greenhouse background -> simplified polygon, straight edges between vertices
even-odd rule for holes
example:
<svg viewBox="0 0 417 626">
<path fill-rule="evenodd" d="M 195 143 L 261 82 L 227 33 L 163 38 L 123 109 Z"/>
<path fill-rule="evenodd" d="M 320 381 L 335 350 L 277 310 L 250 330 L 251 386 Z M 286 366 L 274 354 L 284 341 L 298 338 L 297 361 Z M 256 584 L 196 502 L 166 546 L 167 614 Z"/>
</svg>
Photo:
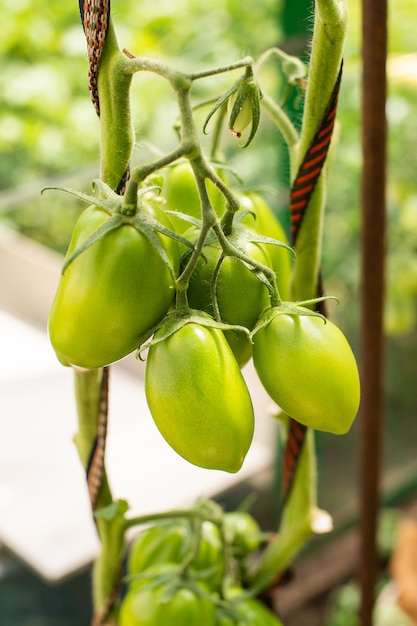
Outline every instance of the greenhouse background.
<svg viewBox="0 0 417 626">
<path fill-rule="evenodd" d="M 29 0 L 4 0 L 4 18 L 0 25 L 0 246 L 9 240 L 9 228 L 61 255 L 65 253 L 74 224 L 83 207 L 73 198 L 52 192 L 40 195 L 44 186 L 65 185 L 89 192 L 99 170 L 100 127 L 88 93 L 85 44 L 76 3 L 37 2 L 35 8 Z M 417 132 L 417 53 L 414 28 L 417 11 L 413 0 L 397 0 L 389 9 L 388 98 L 387 102 L 388 134 L 387 235 L 385 323 L 386 364 L 384 394 L 385 408 L 380 541 L 382 562 L 390 557 L 396 521 L 417 492 L 417 395 L 415 390 L 417 354 L 417 159 L 415 147 Z M 174 62 L 179 69 L 203 68 L 251 54 L 255 59 L 267 46 L 278 45 L 288 52 L 307 60 L 312 26 L 310 1 L 297 2 L 273 0 L 245 5 L 234 0 L 160 2 L 113 0 L 112 9 L 120 43 L 129 51 Z M 360 286 L 361 186 L 361 41 L 359 0 L 349 0 L 350 15 L 334 145 L 331 154 L 322 271 L 326 291 L 338 297 L 341 305 L 330 305 L 330 313 L 358 351 Z M 28 568 L 24 561 L 3 545 L 0 532 L 0 624 L 19 626 L 87 626 L 90 609 L 88 570 L 73 572 L 69 578 L 53 585 Z M 334 516 L 338 555 L 348 556 L 358 519 L 358 424 L 342 438 L 317 433 L 320 505 Z M 237 149 L 233 138 L 225 136 L 221 149 L 247 187 L 261 190 L 288 229 L 289 164 L 278 133 L 265 116 L 249 151 Z M 175 145 L 176 108 L 165 84 L 153 76 L 136 77 L 131 99 L 137 132 L 134 159 L 139 162 Z M 288 626 L 313 626 L 311 615 L 316 611 L 323 626 L 353 626 L 359 600 L 352 560 L 339 572 L 340 584 L 352 581 L 323 604 L 326 588 L 313 589 L 303 600 L 288 598 Z M 219 491 L 218 498 L 231 507 L 237 504 L 242 493 L 253 488 L 261 492 L 254 509 L 264 528 L 273 524 L 279 511 L 270 496 L 271 485 L 276 490 L 276 469 L 273 462 L 257 476 L 245 476 L 243 484 Z M 302 100 L 296 91 L 287 92 L 280 69 L 271 62 L 262 69 L 262 83 L 283 102 L 296 125 L 301 120 Z M 312 544 L 300 558 L 300 568 L 324 557 L 329 546 L 323 538 Z M 202 100 L 228 88 L 228 77 L 215 77 L 216 83 L 206 82 L 196 94 Z M 0 269 L 0 306 L 8 302 L 6 286 L 13 281 L 14 266 Z M 21 317 L 39 327 L 41 322 L 28 307 Z M 9 427 L 0 394 L 0 432 Z M 33 407 L 32 420 L 43 407 Z M 210 125 L 204 141 L 210 142 Z M 0 472 L 0 504 L 3 477 Z M 28 292 L 37 293 L 33 283 Z"/>
</svg>

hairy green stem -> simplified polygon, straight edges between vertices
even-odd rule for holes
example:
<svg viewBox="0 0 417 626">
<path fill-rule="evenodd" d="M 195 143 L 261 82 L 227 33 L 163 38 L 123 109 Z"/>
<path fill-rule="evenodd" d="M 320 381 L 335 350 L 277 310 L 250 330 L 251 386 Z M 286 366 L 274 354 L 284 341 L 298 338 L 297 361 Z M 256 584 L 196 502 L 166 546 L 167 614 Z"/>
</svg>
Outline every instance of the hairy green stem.
<svg viewBox="0 0 417 626">
<path fill-rule="evenodd" d="M 290 161 L 294 160 L 296 156 L 295 150 L 299 139 L 298 133 L 291 121 L 284 111 L 271 97 L 264 93 L 261 103 L 262 107 L 267 111 L 269 115 L 280 131 L 288 147 L 290 155 Z"/>
<path fill-rule="evenodd" d="M 331 97 L 341 65 L 343 47 L 347 28 L 347 0 L 316 0 L 315 22 L 309 76 L 304 109 L 301 135 L 298 143 L 294 144 L 294 137 L 290 132 L 291 181 L 295 180 L 298 170 L 320 124 Z M 294 482 L 284 509 L 279 531 L 268 547 L 262 554 L 254 570 L 252 577 L 252 585 L 258 592 L 267 589 L 285 570 L 310 536 L 315 532 L 313 517 L 316 511 L 316 464 L 314 440 L 312 431 L 308 430 L 296 470 Z M 293 300 L 305 300 L 313 298 L 317 295 L 318 278 L 321 255 L 323 219 L 324 212 L 326 183 L 324 170 L 322 172 L 308 206 L 296 242 L 296 256 L 293 283 Z M 280 127 L 280 120 L 278 115 L 278 127 Z"/>
<path fill-rule="evenodd" d="M 74 372 L 74 378 L 78 418 L 78 432 L 74 438 L 82 465 L 87 470 L 91 452 L 95 444 L 98 432 L 98 417 L 100 409 L 101 386 L 103 373 L 103 369 L 87 370 L 76 368 Z M 122 536 L 118 536 L 118 541 L 114 541 L 118 532 L 106 520 L 96 519 L 96 525 L 101 544 L 100 554 L 94 564 L 93 571 L 93 601 L 95 613 L 101 613 L 106 605 L 108 598 L 112 596 L 117 579 L 124 547 L 124 541 Z M 105 507 L 112 503 L 112 496 L 105 473 L 96 505 L 96 509 Z"/>
<path fill-rule="evenodd" d="M 124 57 L 119 50 L 111 19 L 100 63 L 98 77 L 98 89 L 100 105 L 101 140 L 101 153 L 100 174 L 101 180 L 113 189 L 118 189 L 128 169 L 134 142 L 134 132 L 130 116 L 129 95 L 131 77 L 123 71 Z M 101 545 L 100 553 L 93 566 L 93 603 L 95 615 L 108 615 L 109 623 L 115 623 L 117 611 L 112 605 L 119 581 L 121 561 L 124 549 L 124 532 L 117 524 L 101 519 L 96 519 L 96 526 Z M 87 471 L 91 453 L 94 449 L 98 433 L 98 426 L 103 369 L 91 370 L 75 369 L 75 390 L 77 406 L 79 430 L 75 440 L 82 464 Z M 106 507 L 113 501 L 103 461 L 100 490 L 94 508 Z"/>
<path fill-rule="evenodd" d="M 306 94 L 300 140 L 296 148 L 295 155 L 291 162 L 291 179 L 294 181 L 301 163 L 312 141 L 330 100 L 340 69 L 347 27 L 347 0 L 316 0 L 314 27 L 308 84 Z M 321 256 L 323 217 L 326 198 L 326 168 L 324 168 L 311 198 L 297 238 L 297 253 L 293 281 L 293 298 L 299 300 L 314 297 L 317 291 L 318 277 Z"/>
<path fill-rule="evenodd" d="M 111 19 L 109 28 L 99 67 L 98 80 L 98 90 L 100 101 L 101 147 L 101 168 L 100 178 L 113 189 L 117 189 L 127 170 L 133 149 L 135 137 L 131 118 L 129 98 L 130 92 L 131 76 L 124 71 L 125 57 L 119 50 Z"/>
<path fill-rule="evenodd" d="M 251 66 L 253 63 L 252 57 L 248 56 L 234 63 L 216 68 L 193 73 L 190 76 L 191 80 L 196 80 L 232 71 L 234 70 Z"/>
<path fill-rule="evenodd" d="M 316 464 L 311 461 L 315 459 L 313 433 L 310 429 L 307 434 L 303 452 L 296 471 L 298 480 L 294 485 L 284 510 L 279 532 L 262 553 L 252 575 L 251 582 L 251 587 L 259 593 L 276 583 L 280 576 L 287 568 L 304 545 L 307 540 L 314 532 L 314 514 L 316 510 L 316 495 L 317 487 Z"/>
</svg>

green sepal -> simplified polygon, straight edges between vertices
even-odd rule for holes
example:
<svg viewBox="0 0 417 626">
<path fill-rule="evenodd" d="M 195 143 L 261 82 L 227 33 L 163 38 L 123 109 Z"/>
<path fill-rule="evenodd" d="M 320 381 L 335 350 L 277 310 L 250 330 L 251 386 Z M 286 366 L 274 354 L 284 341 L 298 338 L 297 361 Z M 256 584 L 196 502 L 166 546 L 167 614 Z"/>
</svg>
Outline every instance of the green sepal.
<svg viewBox="0 0 417 626">
<path fill-rule="evenodd" d="M 191 249 L 194 249 L 194 244 L 189 240 L 185 237 L 179 234 L 167 227 L 162 224 L 157 220 L 151 218 L 155 231 L 159 232 L 173 239 Z"/>
<path fill-rule="evenodd" d="M 121 499 L 111 503 L 107 506 L 94 510 L 94 517 L 97 519 L 102 519 L 108 522 L 113 521 L 118 518 L 124 518 L 125 514 L 128 510 L 129 506 L 126 500 Z"/>
<path fill-rule="evenodd" d="M 254 328 L 250 334 L 252 340 L 256 333 L 270 323 L 273 319 L 279 315 L 306 316 L 318 317 L 322 319 L 324 324 L 327 321 L 325 316 L 314 310 L 306 308 L 307 306 L 331 299 L 338 301 L 334 296 L 323 296 L 323 297 L 297 302 L 283 302 L 277 306 L 269 307 L 262 312 Z"/>
<path fill-rule="evenodd" d="M 165 210 L 165 213 L 179 218 L 187 222 L 196 227 L 201 228 L 202 223 L 201 219 L 196 218 L 187 214 L 178 211 L 172 210 Z"/>
<path fill-rule="evenodd" d="M 168 268 L 169 271 L 174 282 L 177 279 L 172 265 L 166 251 L 161 242 L 156 234 L 156 231 L 165 234 L 176 234 L 162 226 L 159 222 L 145 213 L 137 214 L 129 218 L 125 218 L 125 222 L 135 227 L 141 234 L 145 236 L 154 248 Z"/>
<path fill-rule="evenodd" d="M 241 76 L 227 91 L 220 96 L 211 109 L 208 114 L 203 125 L 203 133 L 207 135 L 206 129 L 209 122 L 218 109 L 220 109 L 239 88 L 241 84 L 243 79 Z"/>
<path fill-rule="evenodd" d="M 204 312 L 196 309 L 189 309 L 185 311 L 175 311 L 167 315 L 161 322 L 151 329 L 140 339 L 138 349 L 136 354 L 137 358 L 141 359 L 141 353 L 145 350 L 165 340 L 186 325 L 190 323 L 198 324 L 205 327 L 218 329 L 224 331 L 229 330 L 233 330 L 245 333 L 250 339 L 250 332 L 246 327 L 242 326 L 224 323 L 216 320 Z"/>
<path fill-rule="evenodd" d="M 122 199 L 106 185 L 100 181 L 97 180 L 92 183 L 101 189 L 99 190 L 104 190 L 104 187 L 110 191 L 111 195 L 104 198 L 99 198 L 71 188 L 56 186 L 49 186 L 42 189 L 41 192 L 42 195 L 45 191 L 54 190 L 61 191 L 73 196 L 82 201 L 90 205 L 98 206 L 110 214 L 120 211 L 122 204 Z"/>
<path fill-rule="evenodd" d="M 252 210 L 248 209 L 239 209 L 234 215 L 234 225 L 240 223 L 247 215 L 251 215 L 256 221 L 256 212 Z M 249 230 L 244 226 L 241 227 L 244 228 L 247 230 Z"/>
<path fill-rule="evenodd" d="M 105 222 L 87 237 L 84 241 L 65 261 L 62 268 L 62 274 L 64 274 L 69 265 L 81 254 L 84 252 L 110 232 L 120 227 L 125 221 L 124 216 L 118 213 L 115 213 Z"/>
<path fill-rule="evenodd" d="M 178 234 L 161 223 L 150 215 L 142 211 L 134 215 L 135 216 L 125 218 L 125 223 L 130 224 L 133 226 L 145 236 L 154 247 L 169 269 L 174 282 L 176 278 L 175 274 L 166 252 L 158 237 L 155 233 L 157 232 L 173 239 L 189 248 L 193 248 L 194 244 L 184 237 Z"/>
<path fill-rule="evenodd" d="M 287 244 L 276 239 L 250 232 L 250 235 L 247 237 L 250 242 L 255 243 L 260 243 L 274 245 L 284 248 L 290 252 L 293 258 L 295 257 L 296 253 L 295 249 L 291 246 Z"/>
<path fill-rule="evenodd" d="M 94 191 L 96 189 L 103 194 L 105 198 L 117 200 L 120 202 L 120 196 L 108 185 L 100 179 L 94 179 L 92 182 L 92 187 Z"/>
</svg>

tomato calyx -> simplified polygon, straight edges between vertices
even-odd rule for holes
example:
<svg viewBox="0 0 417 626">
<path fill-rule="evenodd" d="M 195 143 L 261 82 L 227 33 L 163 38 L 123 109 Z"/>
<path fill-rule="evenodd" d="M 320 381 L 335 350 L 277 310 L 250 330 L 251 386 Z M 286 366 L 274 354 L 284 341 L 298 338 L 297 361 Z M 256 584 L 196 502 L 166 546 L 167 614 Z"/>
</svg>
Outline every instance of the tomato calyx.
<svg viewBox="0 0 417 626">
<path fill-rule="evenodd" d="M 142 360 L 141 353 L 151 347 L 167 339 L 179 330 L 188 324 L 193 323 L 205 327 L 218 329 L 223 331 L 228 330 L 232 330 L 243 333 L 249 338 L 250 332 L 246 327 L 232 324 L 227 324 L 217 320 L 204 312 L 196 309 L 188 309 L 184 310 L 176 310 L 168 314 L 164 319 L 141 338 L 139 344 L 136 357 Z"/>
<path fill-rule="evenodd" d="M 105 198 L 98 198 L 73 189 L 61 187 L 47 187 L 42 190 L 59 190 L 74 196 L 81 200 L 106 212 L 109 216 L 108 220 L 91 233 L 82 243 L 65 261 L 62 268 L 62 274 L 76 258 L 109 233 L 125 225 L 130 225 L 147 238 L 166 265 L 174 281 L 176 280 L 174 269 L 163 245 L 156 233 L 167 236 L 188 247 L 192 248 L 193 244 L 186 238 L 167 227 L 146 211 L 146 202 L 148 206 L 152 206 L 150 199 L 144 197 L 159 188 L 153 185 L 139 190 L 137 205 L 134 210 L 130 207 L 127 211 L 123 204 L 123 199 L 107 185 L 97 178 L 93 183 L 93 188 L 98 188 Z"/>
<path fill-rule="evenodd" d="M 96 197 L 71 188 L 58 186 L 47 186 L 41 190 L 41 195 L 46 191 L 60 191 L 71 195 L 88 204 L 92 204 L 104 210 L 110 215 L 120 211 L 122 202 L 122 198 L 107 185 L 100 180 L 96 179 L 92 182 L 93 190 L 96 186 L 102 193 L 104 197 Z"/>
<path fill-rule="evenodd" d="M 272 245 L 286 249 L 290 253 L 293 258 L 295 258 L 296 252 L 294 248 L 290 245 L 286 243 L 271 237 L 261 235 L 249 229 L 244 226 L 239 226 L 239 238 L 242 239 L 243 238 L 248 241 L 252 243 L 259 243 L 263 244 Z M 235 222 L 238 221 L 240 222 L 246 215 L 251 214 L 253 215 L 253 212 L 247 210 L 243 210 L 241 217 L 239 212 L 235 217 Z"/>
<path fill-rule="evenodd" d="M 336 297 L 332 296 L 324 296 L 322 297 L 316 298 L 298 302 L 281 302 L 279 305 L 270 307 L 264 310 L 258 320 L 250 335 L 252 342 L 255 334 L 270 323 L 273 319 L 279 315 L 300 316 L 320 317 L 325 325 L 326 321 L 326 317 L 317 311 L 307 308 L 307 307 L 329 299 L 332 300 L 338 301 Z"/>
</svg>

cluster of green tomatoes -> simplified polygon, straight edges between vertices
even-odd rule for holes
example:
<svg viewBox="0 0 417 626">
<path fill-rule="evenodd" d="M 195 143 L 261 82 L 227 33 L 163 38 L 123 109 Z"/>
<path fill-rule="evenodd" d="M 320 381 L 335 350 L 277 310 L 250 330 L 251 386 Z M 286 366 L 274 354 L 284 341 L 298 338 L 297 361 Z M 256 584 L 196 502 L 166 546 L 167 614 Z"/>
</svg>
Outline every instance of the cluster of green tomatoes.
<svg viewBox="0 0 417 626">
<path fill-rule="evenodd" d="M 189 626 L 193 624 L 204 626 L 283 626 L 275 614 L 243 586 L 248 574 L 251 559 L 265 538 L 255 519 L 247 512 L 235 511 L 224 514 L 214 522 L 207 519 L 192 519 L 180 518 L 161 521 L 145 529 L 132 544 L 127 561 L 127 592 L 120 604 L 119 626 Z"/>
<path fill-rule="evenodd" d="M 282 411 L 306 426 L 339 434 L 347 432 L 356 415 L 359 402 L 359 379 L 355 359 L 346 338 L 336 326 L 308 309 L 288 302 L 292 257 L 286 245 L 285 232 L 262 197 L 254 193 L 239 194 L 240 207 L 227 238 L 239 255 L 227 253 L 213 230 L 209 231 L 190 278 L 186 294 L 188 307 L 176 308 L 177 282 L 199 239 L 201 211 L 195 178 L 188 161 L 170 166 L 165 173 L 160 194 L 142 194 L 135 214 L 123 214 L 119 197 L 97 201 L 86 209 L 76 224 L 50 314 L 49 331 L 51 342 L 62 363 L 82 368 L 101 368 L 114 362 L 143 346 L 145 337 L 152 337 L 147 355 L 145 389 L 150 412 L 163 437 L 181 456 L 197 466 L 234 472 L 239 470 L 252 441 L 254 426 L 253 406 L 241 369 L 252 357 L 262 385 Z M 219 217 L 225 211 L 225 200 L 220 190 L 208 179 L 206 183 L 211 204 Z M 281 299 L 279 305 L 271 306 L 271 290 L 262 268 L 274 276 Z M 285 245 L 262 242 L 265 237 Z"/>
</svg>

